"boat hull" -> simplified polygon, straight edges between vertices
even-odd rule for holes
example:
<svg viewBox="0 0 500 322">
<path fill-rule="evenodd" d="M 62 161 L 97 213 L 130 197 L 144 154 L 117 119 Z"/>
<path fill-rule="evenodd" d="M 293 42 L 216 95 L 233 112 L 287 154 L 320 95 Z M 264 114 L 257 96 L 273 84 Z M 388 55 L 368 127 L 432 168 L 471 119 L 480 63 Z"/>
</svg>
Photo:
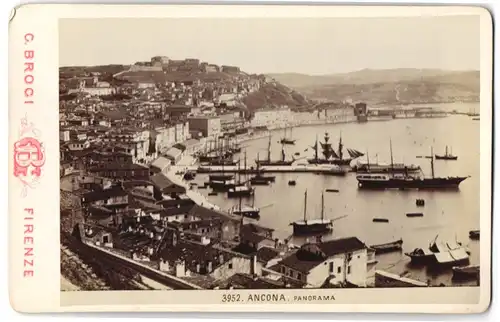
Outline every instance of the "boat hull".
<svg viewBox="0 0 500 322">
<path fill-rule="evenodd" d="M 390 252 L 401 251 L 403 242 L 402 240 L 398 240 L 390 243 L 375 245 L 370 246 L 370 248 L 374 250 L 376 255 L 377 254 L 381 254 Z"/>
<path fill-rule="evenodd" d="M 234 179 L 234 175 L 209 175 L 209 181 L 222 181 Z"/>
<path fill-rule="evenodd" d="M 456 160 L 459 158 L 456 156 L 442 156 L 436 155 L 435 158 L 437 160 Z"/>
<path fill-rule="evenodd" d="M 259 166 L 289 166 L 293 164 L 293 161 L 256 161 L 256 164 Z"/>
<path fill-rule="evenodd" d="M 478 278 L 480 271 L 479 266 L 477 267 L 454 267 L 452 268 L 453 272 L 453 279 L 461 280 L 472 279 Z"/>
<path fill-rule="evenodd" d="M 247 197 L 249 197 L 253 195 L 255 190 L 251 189 L 250 190 L 234 191 L 229 190 L 227 193 L 227 197 L 230 198 Z"/>
<path fill-rule="evenodd" d="M 318 234 L 322 234 L 326 233 L 331 232 L 333 228 L 331 224 L 312 224 L 308 225 L 298 224 L 292 223 L 293 229 L 293 234 L 296 235 L 301 236 Z"/>
<path fill-rule="evenodd" d="M 409 253 L 405 253 L 406 256 L 410 257 L 412 265 L 413 264 L 422 265 L 427 264 L 431 264 L 436 262 L 436 259 L 434 254 L 418 255 L 413 254 Z"/>
<path fill-rule="evenodd" d="M 404 168 L 396 167 L 392 168 L 389 166 L 385 167 L 381 166 L 375 167 L 357 166 L 353 166 L 353 171 L 359 173 L 359 174 L 366 173 L 377 174 L 375 173 L 388 174 L 398 174 L 417 173 L 421 171 L 421 168 L 417 167 L 410 167 Z"/>
<path fill-rule="evenodd" d="M 242 211 L 240 212 L 236 210 L 232 213 L 235 215 L 238 215 L 249 218 L 255 219 L 259 219 L 260 217 L 260 211 L 254 210 L 256 211 Z"/>
<path fill-rule="evenodd" d="M 329 160 L 321 159 L 309 159 L 307 160 L 309 164 L 327 164 L 349 166 L 353 159 L 333 159 Z"/>
<path fill-rule="evenodd" d="M 383 190 L 384 189 L 427 189 L 431 190 L 438 189 L 458 189 L 460 183 L 466 179 L 466 177 L 456 177 L 452 178 L 429 178 L 408 180 L 404 179 L 395 179 L 391 178 L 384 180 L 362 179 L 358 178 L 358 188 L 363 189 Z"/>
</svg>

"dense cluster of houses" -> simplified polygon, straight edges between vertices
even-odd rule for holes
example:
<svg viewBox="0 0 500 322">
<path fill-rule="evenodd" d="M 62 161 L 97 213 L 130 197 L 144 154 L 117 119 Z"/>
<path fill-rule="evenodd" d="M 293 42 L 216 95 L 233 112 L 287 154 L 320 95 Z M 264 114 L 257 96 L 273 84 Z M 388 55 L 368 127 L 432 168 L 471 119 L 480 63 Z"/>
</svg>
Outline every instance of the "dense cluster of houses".
<svg viewBox="0 0 500 322">
<path fill-rule="evenodd" d="M 60 173 L 61 199 L 71 199 L 66 208 L 61 200 L 61 215 L 78 212 L 79 216 L 70 215 L 71 218 L 83 218 L 69 224 L 76 227 L 85 241 L 110 250 L 140 263 L 145 263 L 152 268 L 207 288 L 259 288 L 365 286 L 367 270 L 367 247 L 355 237 L 324 242 L 319 240 L 306 244 L 298 249 L 285 240 L 274 238 L 272 229 L 244 223 L 241 218 L 194 202 L 189 196 L 187 188 L 171 181 L 166 174 L 183 156 L 197 151 L 208 140 L 238 131 L 250 125 L 248 111 L 241 104 L 241 97 L 258 89 L 264 80 L 261 76 L 242 73 L 237 67 L 212 65 L 193 59 L 177 61 L 162 57 L 153 57 L 150 62 L 137 64 L 110 77 L 99 73 L 88 73 L 61 77 L 60 125 Z M 260 116 L 252 116 L 262 123 L 268 122 L 267 110 Z M 278 112 L 284 119 L 290 114 L 287 109 Z"/>
</svg>

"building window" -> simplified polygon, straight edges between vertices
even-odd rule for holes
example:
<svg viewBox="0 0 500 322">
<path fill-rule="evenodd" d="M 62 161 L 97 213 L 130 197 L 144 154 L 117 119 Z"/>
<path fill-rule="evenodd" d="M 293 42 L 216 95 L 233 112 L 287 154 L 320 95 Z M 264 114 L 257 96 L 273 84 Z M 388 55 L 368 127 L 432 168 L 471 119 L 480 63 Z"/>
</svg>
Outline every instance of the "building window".
<svg viewBox="0 0 500 322">
<path fill-rule="evenodd" d="M 341 272 L 341 267 L 340 265 L 337 269 L 337 273 L 340 274 Z"/>
<path fill-rule="evenodd" d="M 281 271 L 284 275 L 286 273 L 286 269 L 283 265 L 281 268 Z"/>
<path fill-rule="evenodd" d="M 351 272 L 351 266 L 348 266 L 347 270 L 347 274 L 350 274 Z"/>
<path fill-rule="evenodd" d="M 335 263 L 331 262 L 329 264 L 329 272 L 332 273 L 334 272 L 334 264 Z"/>
<path fill-rule="evenodd" d="M 358 260 L 360 257 L 360 255 L 357 255 Z"/>
<path fill-rule="evenodd" d="M 300 280 L 301 280 L 302 275 L 300 274 L 302 273 L 298 273 L 297 275 L 297 279 Z"/>
<path fill-rule="evenodd" d="M 233 264 L 231 263 L 229 263 L 228 267 L 229 269 L 233 269 Z"/>
</svg>

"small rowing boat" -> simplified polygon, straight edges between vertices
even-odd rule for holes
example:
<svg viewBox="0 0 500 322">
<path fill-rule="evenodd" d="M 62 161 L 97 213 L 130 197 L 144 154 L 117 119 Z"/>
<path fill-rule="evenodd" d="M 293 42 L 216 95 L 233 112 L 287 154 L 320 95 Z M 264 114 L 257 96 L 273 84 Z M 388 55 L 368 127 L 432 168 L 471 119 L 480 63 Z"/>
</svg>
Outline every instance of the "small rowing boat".
<svg viewBox="0 0 500 322">
<path fill-rule="evenodd" d="M 479 273 L 480 273 L 480 269 L 479 265 L 470 265 L 466 266 L 456 266 L 452 267 L 453 274 L 453 278 L 458 279 L 474 278 L 478 277 Z"/>
<path fill-rule="evenodd" d="M 478 230 L 471 230 L 469 233 L 469 237 L 470 239 L 479 240 L 480 238 L 480 231 Z"/>
<path fill-rule="evenodd" d="M 378 254 L 390 252 L 394 251 L 398 251 L 402 249 L 403 239 L 397 240 L 392 242 L 374 245 L 371 245 L 370 248 L 375 250 L 375 253 Z"/>
</svg>

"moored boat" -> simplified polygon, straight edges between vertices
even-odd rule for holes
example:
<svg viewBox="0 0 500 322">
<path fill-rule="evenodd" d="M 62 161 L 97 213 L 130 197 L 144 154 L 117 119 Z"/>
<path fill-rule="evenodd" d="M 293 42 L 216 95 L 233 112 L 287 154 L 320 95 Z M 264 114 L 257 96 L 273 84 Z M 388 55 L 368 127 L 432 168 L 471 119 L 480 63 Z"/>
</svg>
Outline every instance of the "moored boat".
<svg viewBox="0 0 500 322">
<path fill-rule="evenodd" d="M 227 193 L 227 197 L 229 198 L 242 197 L 248 197 L 253 195 L 255 190 L 247 184 L 242 184 L 244 185 L 237 185 L 234 187 L 229 189 Z"/>
<path fill-rule="evenodd" d="M 456 279 L 461 279 L 478 278 L 480 271 L 480 266 L 478 265 L 469 265 L 467 266 L 456 266 L 452 267 L 453 274 L 453 278 Z"/>
<path fill-rule="evenodd" d="M 458 158 L 458 156 L 455 156 L 451 153 L 453 152 L 448 152 L 448 146 L 446 146 L 445 150 L 445 154 L 443 155 L 435 155 L 436 160 L 457 160 Z"/>
<path fill-rule="evenodd" d="M 317 219 L 307 219 L 307 189 L 304 196 L 304 216 L 303 220 L 295 221 L 289 225 L 293 225 L 293 235 L 302 235 L 319 234 L 326 233 L 330 232 L 333 228 L 333 221 L 330 219 L 324 219 L 324 195 L 322 195 L 322 203 L 321 218 Z"/>
<path fill-rule="evenodd" d="M 462 181 L 466 180 L 469 177 L 435 177 L 434 172 L 434 158 L 431 147 L 431 157 L 427 157 L 431 159 L 431 165 L 432 177 L 428 178 L 424 177 L 419 177 L 407 175 L 397 175 L 393 174 L 389 175 L 383 174 L 361 174 L 356 176 L 358 183 L 358 188 L 363 189 L 398 189 L 402 190 L 409 189 L 427 189 L 434 190 L 457 189 Z"/>
<path fill-rule="evenodd" d="M 373 221 L 374 222 L 387 223 L 390 221 L 386 218 L 373 218 L 372 222 Z"/>
<path fill-rule="evenodd" d="M 480 238 L 480 231 L 478 230 L 473 230 L 469 231 L 469 237 L 470 239 L 479 240 Z"/>
<path fill-rule="evenodd" d="M 410 257 L 412 263 L 415 264 L 426 264 L 436 260 L 434 254 L 431 250 L 423 248 L 417 248 L 412 251 L 413 252 L 405 253 L 406 256 Z"/>
<path fill-rule="evenodd" d="M 342 142 L 342 135 L 340 135 L 337 152 L 335 151 L 330 142 L 329 143 L 330 138 L 328 133 L 325 133 L 324 142 L 318 142 L 317 137 L 315 143 L 312 147 L 315 153 L 314 158 L 309 159 L 307 160 L 309 164 L 332 164 L 340 166 L 350 166 L 351 162 L 356 159 L 364 155 L 364 154 L 354 149 L 346 148 L 347 154 L 350 156 L 346 158 L 344 154 L 344 146 Z M 321 145 L 322 153 L 324 158 L 319 158 L 319 145 Z"/>
<path fill-rule="evenodd" d="M 378 254 L 396 251 L 400 251 L 402 248 L 403 241 L 404 240 L 400 239 L 395 241 L 381 244 L 371 245 L 370 248 L 374 250 L 376 254 Z"/>
<path fill-rule="evenodd" d="M 229 180 L 234 179 L 234 175 L 230 174 L 212 174 L 214 175 L 209 175 L 209 181 L 218 181 Z"/>
<path fill-rule="evenodd" d="M 235 207 L 231 208 L 230 213 L 236 215 L 238 215 L 250 218 L 256 219 L 260 218 L 260 209 L 256 207 L 250 206 L 243 206 L 239 207 Z"/>
</svg>

